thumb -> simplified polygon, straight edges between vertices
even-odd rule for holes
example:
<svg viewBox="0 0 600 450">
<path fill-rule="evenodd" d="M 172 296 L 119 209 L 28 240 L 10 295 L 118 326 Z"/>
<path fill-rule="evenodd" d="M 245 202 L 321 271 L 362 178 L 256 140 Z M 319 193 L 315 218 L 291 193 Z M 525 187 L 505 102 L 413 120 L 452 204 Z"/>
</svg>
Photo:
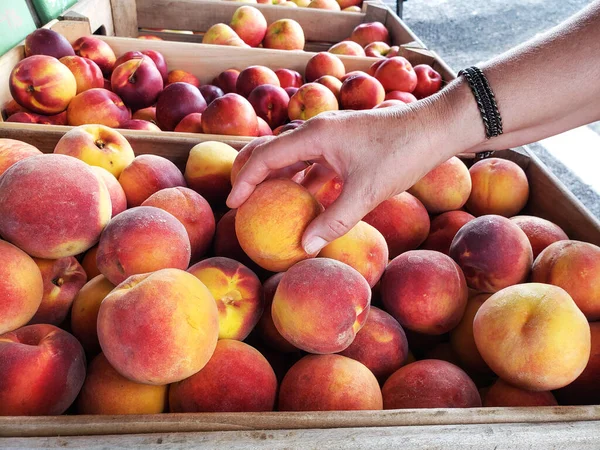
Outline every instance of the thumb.
<svg viewBox="0 0 600 450">
<path fill-rule="evenodd" d="M 309 224 L 303 236 L 302 245 L 306 252 L 310 254 L 314 254 L 318 252 L 329 243 L 338 238 L 344 235 L 353 227 L 369 212 L 373 209 L 376 205 L 374 200 L 366 200 L 363 190 L 354 184 L 346 182 L 340 196 L 323 212 Z"/>
</svg>

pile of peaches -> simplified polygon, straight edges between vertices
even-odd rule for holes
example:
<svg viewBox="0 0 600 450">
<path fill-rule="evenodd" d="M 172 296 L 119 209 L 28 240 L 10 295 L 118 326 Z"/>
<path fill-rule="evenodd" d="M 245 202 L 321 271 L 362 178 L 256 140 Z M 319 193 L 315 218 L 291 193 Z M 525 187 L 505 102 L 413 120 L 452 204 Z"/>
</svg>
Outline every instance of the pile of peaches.
<svg viewBox="0 0 600 450">
<path fill-rule="evenodd" d="M 410 189 L 381 203 L 350 231 L 315 254 L 306 254 L 300 243 L 306 225 L 339 197 L 344 181 L 316 163 L 288 179 L 265 180 L 238 210 L 226 210 L 225 200 L 238 173 L 251 155 L 252 145 L 239 151 L 222 142 L 210 141 L 192 147 L 184 168 L 158 155 L 138 154 L 118 131 L 102 125 L 81 125 L 66 132 L 50 155 L 20 141 L 0 138 L 0 415 L 143 414 L 167 412 L 376 410 L 380 409 L 589 404 L 600 403 L 600 247 L 570 239 L 560 227 L 545 219 L 522 214 L 530 193 L 525 171 L 509 160 L 489 158 L 468 166 L 454 157 L 427 174 Z"/>
<path fill-rule="evenodd" d="M 296 7 L 304 7 L 334 11 L 361 12 L 361 8 L 363 4 L 363 0 L 243 0 L 247 3 L 269 4 L 295 8 Z"/>
<path fill-rule="evenodd" d="M 437 92 L 442 84 L 442 77 L 427 64 L 413 66 L 403 57 L 397 56 L 399 49 L 390 47 L 388 31 L 382 24 L 376 22 L 359 25 L 348 40 L 335 45 L 327 52 L 317 53 L 308 60 L 304 74 L 283 68 L 274 71 L 264 66 L 251 66 L 239 70 L 232 68 L 217 75 L 211 84 L 202 85 L 193 74 L 180 70 L 168 70 L 164 56 L 156 51 L 130 51 L 118 57 L 107 43 L 93 36 L 82 36 L 71 45 L 60 33 L 40 28 L 27 37 L 25 44 L 26 58 L 19 62 L 12 71 L 9 82 L 13 99 L 4 106 L 5 121 L 76 126 L 87 124 L 99 124 L 114 128 L 202 133 L 219 135 L 252 136 L 275 135 L 292 128 L 322 112 L 343 109 L 357 110 L 388 107 L 412 102 Z M 348 72 L 338 54 L 378 56 L 368 73 L 358 71 Z M 235 28 L 249 43 L 252 36 L 242 31 L 254 28 Z M 244 12 L 244 8 L 256 9 L 243 5 L 237 10 Z"/>
</svg>

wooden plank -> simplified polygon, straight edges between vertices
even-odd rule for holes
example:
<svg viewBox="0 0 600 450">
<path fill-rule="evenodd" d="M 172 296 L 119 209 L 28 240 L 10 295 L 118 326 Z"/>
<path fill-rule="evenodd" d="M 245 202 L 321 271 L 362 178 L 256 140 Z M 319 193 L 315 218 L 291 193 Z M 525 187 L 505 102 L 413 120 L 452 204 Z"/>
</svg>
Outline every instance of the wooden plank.
<svg viewBox="0 0 600 450">
<path fill-rule="evenodd" d="M 588 406 L 580 407 L 562 406 L 557 407 L 501 408 L 439 409 L 368 411 L 232 413 L 190 413 L 126 416 L 65 416 L 43 417 L 0 417 L 0 437 L 53 436 L 57 435 L 66 436 L 151 433 L 156 432 L 165 433 L 215 431 L 263 430 L 370 427 L 509 423 L 547 423 L 567 421 L 600 421 L 600 406 Z"/>
<path fill-rule="evenodd" d="M 137 37 L 138 33 L 137 13 L 136 6 L 136 0 L 111 0 L 111 7 L 113 19 L 114 31 L 116 35 L 126 37 Z"/>
<path fill-rule="evenodd" d="M 120 435 L 37 438 L 16 438 L 0 439 L 0 447 L 15 449 L 43 448 L 47 449 L 66 448 L 82 448 L 89 450 L 124 448 L 165 449 L 185 448 L 208 449 L 225 448 L 229 450 L 256 449 L 350 449 L 376 450 L 398 448 L 405 450 L 420 449 L 443 449 L 454 448 L 480 450 L 494 450 L 498 448 L 559 450 L 568 449 L 597 449 L 599 422 L 560 422 L 562 423 L 532 425 L 519 423 L 449 426 L 422 426 L 336 429 L 322 430 L 232 431 L 228 432 L 147 434 Z"/>
<path fill-rule="evenodd" d="M 72 44 L 79 38 L 82 36 L 91 34 L 91 28 L 89 20 L 85 17 L 80 15 L 76 20 L 60 20 L 51 25 L 52 30 L 56 31 L 64 36 Z M 74 13 L 69 13 L 68 17 L 72 18 Z"/>
<path fill-rule="evenodd" d="M 81 0 L 66 11 L 63 16 L 68 16 L 68 13 L 73 12 L 77 13 L 89 19 L 90 25 L 92 32 L 111 36 L 115 34 L 113 22 L 113 18 L 110 0 Z"/>
</svg>

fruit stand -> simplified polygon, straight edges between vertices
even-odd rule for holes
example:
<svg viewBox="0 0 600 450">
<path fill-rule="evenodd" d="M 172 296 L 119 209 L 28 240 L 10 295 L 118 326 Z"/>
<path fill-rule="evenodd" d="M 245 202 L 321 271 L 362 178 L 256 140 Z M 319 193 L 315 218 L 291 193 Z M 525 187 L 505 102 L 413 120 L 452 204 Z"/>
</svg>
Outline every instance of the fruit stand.
<svg viewBox="0 0 600 450">
<path fill-rule="evenodd" d="M 232 448 L 288 448 L 288 447 L 313 448 L 390 448 L 402 445 L 403 448 L 447 448 L 461 446 L 467 448 L 495 448 L 496 446 L 507 446 L 511 448 L 595 448 L 597 445 L 596 434 L 600 425 L 600 405 L 558 404 L 549 392 L 555 388 L 537 389 L 551 396 L 554 406 L 500 406 L 488 405 L 482 408 L 476 385 L 469 378 L 474 372 L 467 372 L 455 366 L 456 370 L 468 379 L 479 401 L 476 407 L 426 407 L 422 409 L 405 408 L 403 406 L 381 408 L 364 408 L 370 410 L 356 411 L 331 410 L 328 411 L 293 410 L 294 403 L 291 399 L 287 411 L 280 397 L 279 411 L 273 411 L 273 400 L 270 408 L 250 410 L 248 412 L 179 412 L 185 410 L 186 393 L 169 397 L 171 412 L 167 412 L 166 392 L 168 383 L 182 387 L 185 381 L 191 379 L 199 372 L 193 371 L 194 375 L 164 380 L 161 378 L 162 374 L 157 375 L 162 384 L 153 378 L 146 384 L 164 387 L 163 414 L 134 412 L 123 416 L 114 412 L 92 413 L 89 404 L 99 405 L 97 411 L 110 411 L 109 406 L 115 398 L 126 397 L 130 394 L 121 390 L 104 394 L 102 385 L 95 385 L 98 390 L 89 387 L 82 401 L 86 385 L 76 402 L 72 401 L 60 410 L 64 415 L 10 415 L 3 410 L 2 399 L 6 398 L 7 404 L 14 400 L 12 394 L 4 394 L 2 380 L 0 379 L 0 448 L 163 447 L 166 445 L 174 447 L 193 446 L 194 448 L 215 448 L 224 445 Z M 122 370 L 112 369 L 121 383 L 131 383 L 131 390 L 134 384 L 142 385 L 138 371 L 144 372 L 144 368 L 131 367 L 127 359 L 136 360 L 136 351 L 118 361 L 118 351 L 115 352 L 114 336 L 121 336 L 118 321 L 128 314 L 127 307 L 116 314 L 109 309 L 120 301 L 118 295 L 130 288 L 135 289 L 139 279 L 148 285 L 153 281 L 152 277 L 165 271 L 178 271 L 180 276 L 194 278 L 193 275 L 203 282 L 187 280 L 186 282 L 207 285 L 202 294 L 197 296 L 210 299 L 213 310 L 212 295 L 219 303 L 219 309 L 225 309 L 240 298 L 227 296 L 218 297 L 218 291 L 211 283 L 223 276 L 228 283 L 239 283 L 235 296 L 251 295 L 247 294 L 251 289 L 229 274 L 225 266 L 208 267 L 203 269 L 212 272 L 201 274 L 202 256 L 196 259 L 198 262 L 188 269 L 191 254 L 193 254 L 192 229 L 198 218 L 170 217 L 178 206 L 168 205 L 169 201 L 176 203 L 175 196 L 160 206 L 161 200 L 154 196 L 160 192 L 174 189 L 186 189 L 186 185 L 196 191 L 187 194 L 202 198 L 194 201 L 199 211 L 208 211 L 218 219 L 214 244 L 212 235 L 215 234 L 215 221 L 213 219 L 212 232 L 201 254 L 205 257 L 215 255 L 228 260 L 233 254 L 218 249 L 219 226 L 231 212 L 225 210 L 222 184 L 225 183 L 225 192 L 231 188 L 231 179 L 237 166 L 235 161 L 222 162 L 214 154 L 221 152 L 225 155 L 234 153 L 234 161 L 239 151 L 254 138 L 245 135 L 230 135 L 220 131 L 214 133 L 159 131 L 153 129 L 119 129 L 117 136 L 111 135 L 112 140 L 123 136 L 127 142 L 118 141 L 121 149 L 130 146 L 128 157 L 131 157 L 117 175 L 111 170 L 116 168 L 107 166 L 108 176 L 116 186 L 122 185 L 122 197 L 126 200 L 122 210 L 116 214 L 114 197 L 109 183 L 105 178 L 104 191 L 100 185 L 96 197 L 110 197 L 113 213 L 84 251 L 68 256 L 78 268 L 80 262 L 83 267 L 79 269 L 85 276 L 89 269 L 89 255 L 93 253 L 92 265 L 100 275 L 90 280 L 97 280 L 106 276 L 112 284 L 120 286 L 112 291 L 113 286 L 104 294 L 94 317 L 94 330 L 93 331 L 97 349 L 94 353 L 86 344 L 76 326 L 81 326 L 73 316 L 64 323 L 67 331 L 71 332 L 83 343 L 89 359 L 100 351 L 109 355 L 105 359 Z M 192 74 L 202 85 L 213 83 L 223 73 L 233 68 L 243 71 L 252 66 L 262 66 L 275 71 L 284 68 L 299 73 L 301 77 L 307 77 L 307 65 L 334 44 L 347 38 L 359 24 L 380 21 L 390 33 L 391 43 L 399 46 L 398 56 L 406 58 L 413 66 L 425 63 L 440 74 L 444 84 L 454 79 L 455 74 L 434 51 L 427 49 L 413 32 L 395 15 L 379 3 L 365 3 L 362 14 L 304 9 L 294 9 L 268 5 L 253 5 L 264 14 L 269 23 L 284 18 L 292 18 L 302 25 L 306 37 L 306 51 L 201 44 L 204 33 L 216 23 L 227 22 L 242 4 L 236 2 L 214 1 L 214 0 L 177 0 L 176 2 L 163 2 L 158 0 L 82 0 L 66 11 L 60 19 L 50 22 L 44 27 L 63 35 L 72 46 L 80 39 L 91 36 L 96 31 L 99 34 L 93 36 L 103 43 L 108 44 L 117 58 L 129 52 L 154 52 L 163 55 L 166 66 Z M 524 207 L 517 209 L 517 213 L 505 214 L 508 216 L 536 216 L 551 222 L 571 239 L 600 246 L 600 223 L 535 155 L 523 147 L 493 153 L 493 157 L 509 165 L 512 174 L 523 174 L 528 194 L 522 198 Z M 6 207 L 7 218 L 0 217 L 0 233 L 4 230 L 3 238 L 14 243 L 23 241 L 28 249 L 27 253 L 36 254 L 38 264 L 40 258 L 55 259 L 36 250 L 46 245 L 39 239 L 30 248 L 26 239 L 2 222 L 19 216 L 12 206 L 18 202 L 6 195 L 6 186 L 13 182 L 15 198 L 28 195 L 16 190 L 22 181 L 15 174 L 19 166 L 24 167 L 27 159 L 6 169 L 6 173 L 13 176 L 3 176 L 2 140 L 11 139 L 32 145 L 43 154 L 32 158 L 47 158 L 52 153 L 57 164 L 75 164 L 73 161 L 65 162 L 56 153 L 70 154 L 79 145 L 77 139 L 83 139 L 82 135 L 77 136 L 82 127 L 98 127 L 98 125 L 52 125 L 53 122 L 23 123 L 18 121 L 8 121 L 10 113 L 0 117 L 0 208 Z M 129 246 L 129 243 L 122 239 L 119 243 L 119 233 L 128 232 L 127 226 L 119 228 L 112 224 L 136 210 L 161 208 L 170 212 L 161 221 L 168 224 L 169 219 L 178 224 L 159 233 L 149 228 L 129 240 L 144 241 L 144 234 L 149 234 L 156 241 L 157 249 L 148 259 L 174 258 L 183 246 L 178 239 L 181 237 L 178 227 L 183 230 L 183 235 L 188 237 L 188 255 L 184 267 L 179 268 L 174 259 L 169 260 L 168 266 L 152 270 L 134 271 L 131 275 L 126 273 L 130 267 L 110 255 L 117 251 L 109 248 L 109 245 Z M 239 221 L 253 219 L 250 207 L 238 209 L 238 223 L 234 215 L 233 235 L 227 235 L 235 243 L 251 270 L 230 258 L 230 264 L 236 264 L 236 276 L 253 278 L 262 290 L 262 283 L 272 272 L 287 272 L 272 294 L 271 303 L 284 302 L 280 299 L 286 296 L 294 298 L 294 292 L 288 285 L 286 285 L 286 276 L 299 268 L 304 261 L 289 264 L 285 261 L 273 262 L 261 260 L 261 248 L 244 247 L 241 242 L 245 235 L 252 235 L 250 226 L 245 231 Z M 251 348 L 250 345 L 255 345 L 269 357 L 260 359 L 267 363 L 273 378 L 280 375 L 274 386 L 279 391 L 281 389 L 283 375 L 289 369 L 289 359 L 297 366 L 297 360 L 303 356 L 300 362 L 314 356 L 304 356 L 307 353 L 339 353 L 342 349 L 318 352 L 320 343 L 311 348 L 313 337 L 305 338 L 310 343 L 303 347 L 297 343 L 305 344 L 304 337 L 298 337 L 288 331 L 281 313 L 277 318 L 269 316 L 273 329 L 280 331 L 279 339 L 286 341 L 282 335 L 297 346 L 282 362 L 270 353 L 276 353 L 261 341 L 265 339 L 266 331 L 248 336 L 252 330 L 251 326 L 245 334 L 219 335 L 220 340 L 237 342 L 235 345 Z M 371 301 L 371 289 L 373 290 L 373 299 L 381 302 L 389 285 L 378 283 L 381 273 L 371 280 L 368 274 L 336 261 L 338 270 L 346 270 L 343 278 L 357 283 L 347 296 L 357 295 L 363 289 L 368 292 L 367 304 Z M 4 108 L 14 99 L 8 84 L 12 83 L 11 72 L 26 56 L 24 44 L 15 47 L 0 58 L 0 104 Z M 143 169 L 137 174 L 133 170 L 140 170 L 136 162 L 141 154 L 153 159 L 157 165 L 157 183 L 163 183 L 162 187 L 149 188 L 155 191 L 142 196 L 139 202 L 133 197 L 139 195 L 136 177 L 145 178 Z M 282 184 L 284 195 L 289 195 L 287 190 L 303 190 L 298 196 L 321 211 L 319 203 L 324 206 L 327 199 L 321 191 L 311 191 L 301 178 L 297 183 Z M 185 320 L 196 331 L 203 326 L 214 334 L 215 344 L 221 318 L 215 313 L 205 312 L 204 316 L 186 316 Z M 346 74 L 355 71 L 369 72 L 373 68 L 374 57 L 338 55 Z M 467 281 L 462 284 L 466 304 L 466 287 L 476 290 L 478 281 L 471 276 L 466 265 L 459 267 L 463 256 L 451 249 L 449 256 L 443 255 L 460 274 L 464 270 Z M 475 171 L 472 168 L 481 163 L 478 156 L 461 155 L 462 163 L 455 158 L 462 174 L 468 176 L 470 197 L 472 177 L 475 180 Z M 165 329 L 149 332 L 147 327 L 139 330 L 143 338 L 152 341 L 152 346 L 161 347 L 161 339 L 155 339 L 157 333 L 166 332 L 171 316 L 176 317 L 176 312 L 161 312 L 166 319 L 160 321 L 159 327 L 164 325 Z M 80 178 L 94 190 L 93 180 L 103 178 L 91 176 L 92 170 L 82 169 L 81 174 L 77 165 L 72 165 L 73 177 L 86 173 L 87 178 Z M 12 332 L 15 328 L 9 329 L 5 341 L 0 338 L 0 378 L 4 367 L 2 365 L 2 342 L 28 340 Z M 427 210 L 415 199 L 426 216 L 427 232 L 429 235 L 429 219 L 440 211 L 434 213 L 427 203 L 425 195 L 422 202 L 428 206 Z M 195 157 L 207 168 L 196 170 L 205 171 L 195 178 L 191 166 Z M 577 325 L 588 322 L 571 299 L 573 314 L 577 314 Z M 353 304 L 350 309 L 357 322 L 368 319 L 360 318 L 364 310 Z M 63 173 L 56 176 L 65 184 L 76 190 L 77 184 Z M 278 201 L 276 197 L 268 198 L 257 210 L 265 211 Z M 440 334 L 446 337 L 433 343 L 448 346 L 448 334 L 458 322 Z M 97 209 L 90 199 L 90 213 L 105 214 L 99 199 Z M 436 253 L 438 256 L 444 252 L 420 250 L 423 239 L 408 251 Z M 136 39 L 139 34 L 158 36 L 165 41 Z M 383 268 L 390 271 L 391 264 L 385 268 L 388 262 L 388 243 L 384 240 L 385 254 Z M 222 249 L 232 243 L 222 237 L 225 234 L 224 227 L 220 229 Z M 531 248 L 528 235 L 519 231 L 517 236 Z M 156 30 L 190 30 L 200 34 L 180 34 L 172 31 L 156 31 Z M 418 357 L 425 360 L 438 359 L 424 351 Z M 264 385 L 250 385 L 260 397 Z M 172 236 L 173 242 L 158 243 L 164 235 Z M 392 255 L 390 250 L 389 257 L 394 263 L 406 250 L 399 251 L 400 255 Z M 132 263 L 147 268 L 141 256 Z M 374 381 L 378 393 L 380 385 L 366 367 L 363 367 Z M 140 346 L 140 354 L 146 351 L 136 338 L 127 337 Z M 294 216 L 292 222 L 306 220 L 300 213 Z M 160 366 L 160 357 L 152 354 L 152 362 Z M 214 315 L 216 327 L 204 317 Z M 35 207 L 23 204 L 28 212 L 35 213 Z M 159 292 L 161 298 L 168 291 L 164 284 Z M 475 212 L 476 206 L 467 202 L 468 211 Z M 334 258 L 304 258 L 307 262 Z M 141 61 L 150 61 L 149 55 L 136 57 Z M 273 363 L 274 371 L 267 361 L 272 356 L 277 363 Z M 225 379 L 230 372 L 217 372 Z M 203 120 L 206 120 L 207 105 L 204 105 Z M 30 224 L 25 221 L 20 224 L 25 230 Z M 88 133 L 100 132 L 97 129 L 87 128 Z M 509 221 L 503 218 L 498 219 L 503 226 Z M 21 177 L 25 179 L 30 172 L 24 170 Z M 457 239 L 451 239 L 453 248 L 457 247 Z M 205 336 L 192 336 L 193 339 L 208 339 Z M 414 338 L 418 340 L 417 334 L 409 335 L 409 341 Z M 244 326 L 243 320 L 236 322 L 235 326 Z M 109 144 L 107 137 L 99 148 Z M 534 259 L 530 256 L 528 274 Z M 489 373 L 482 375 L 482 379 L 475 376 L 480 383 Z M 19 245 L 13 247 L 27 258 L 30 258 L 18 249 Z M 238 355 L 229 356 L 228 361 L 235 360 Z M 265 297 L 269 280 L 264 283 Z M 239 374 L 233 367 L 232 378 Z M 125 172 L 129 171 L 131 177 L 128 182 Z M 449 211 L 463 210 L 462 205 Z M 401 366 L 406 367 L 407 353 Z M 258 316 L 253 326 L 266 327 L 266 325 L 257 325 Z M 291 208 L 297 197 L 289 201 Z M 262 223 L 263 228 L 269 226 L 268 221 Z M 375 224 L 371 228 L 380 235 Z M 15 384 L 15 392 L 23 386 Z M 481 216 L 492 213 L 478 213 L 473 215 Z M 226 328 L 235 328 L 230 321 Z M 112 174 L 120 180 L 115 184 Z M 248 337 L 247 345 L 236 341 L 244 341 Z M 310 171 L 306 172 L 305 179 L 309 179 Z M 473 190 L 477 188 L 476 181 L 473 181 Z M 354 331 L 352 339 L 361 331 Z M 106 395 L 106 399 L 93 397 Z M 306 351 L 299 355 L 299 348 Z M 147 221 L 155 220 L 147 215 Z M 345 360 L 350 358 L 334 355 Z M 49 168 L 40 168 L 41 173 Z M 43 203 L 42 208 L 52 203 Z M 3 323 L 0 316 L 0 331 Z M 364 222 L 371 223 L 366 216 Z M 454 264 L 450 256 L 459 263 Z M 38 169 L 32 165 L 32 172 Z M 6 243 L 0 239 L 0 246 Z M 289 293 L 282 286 L 288 286 Z M 281 342 L 274 346 L 281 348 Z M 61 283 L 51 282 L 60 287 Z M 154 200 L 154 205 L 146 202 Z M 319 384 L 310 379 L 311 384 Z M 106 244 L 110 238 L 115 240 Z M 221 169 L 221 163 L 227 168 Z M 75 314 L 75 305 L 71 314 Z M 100 359 L 94 358 L 94 364 Z M 347 380 L 343 384 L 352 384 Z M 367 391 L 361 388 L 361 394 Z M 13 94 L 20 95 L 13 89 Z M 409 322 L 407 329 L 413 325 Z M 274 317 L 276 309 L 272 309 Z M 100 240 L 100 243 L 90 250 Z M 574 333 L 583 329 L 580 327 Z"/>
</svg>

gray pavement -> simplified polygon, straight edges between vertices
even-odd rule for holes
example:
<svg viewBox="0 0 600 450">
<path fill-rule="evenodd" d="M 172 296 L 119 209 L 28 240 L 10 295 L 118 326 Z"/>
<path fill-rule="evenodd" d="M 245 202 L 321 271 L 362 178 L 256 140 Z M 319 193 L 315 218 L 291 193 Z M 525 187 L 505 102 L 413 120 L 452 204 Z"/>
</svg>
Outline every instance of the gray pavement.
<svg viewBox="0 0 600 450">
<path fill-rule="evenodd" d="M 456 71 L 460 69 L 486 60 L 556 25 L 587 5 L 590 0 L 407 0 L 403 6 L 403 18 L 429 48 L 435 51 Z M 596 216 L 600 218 L 600 195 L 590 186 L 581 181 L 576 172 L 571 171 L 558 159 L 552 155 L 541 145 L 535 144 L 530 147 L 553 171 L 567 186 Z M 600 134 L 600 122 L 589 127 Z M 395 3 L 388 0 L 388 4 L 395 10 Z"/>
</svg>

